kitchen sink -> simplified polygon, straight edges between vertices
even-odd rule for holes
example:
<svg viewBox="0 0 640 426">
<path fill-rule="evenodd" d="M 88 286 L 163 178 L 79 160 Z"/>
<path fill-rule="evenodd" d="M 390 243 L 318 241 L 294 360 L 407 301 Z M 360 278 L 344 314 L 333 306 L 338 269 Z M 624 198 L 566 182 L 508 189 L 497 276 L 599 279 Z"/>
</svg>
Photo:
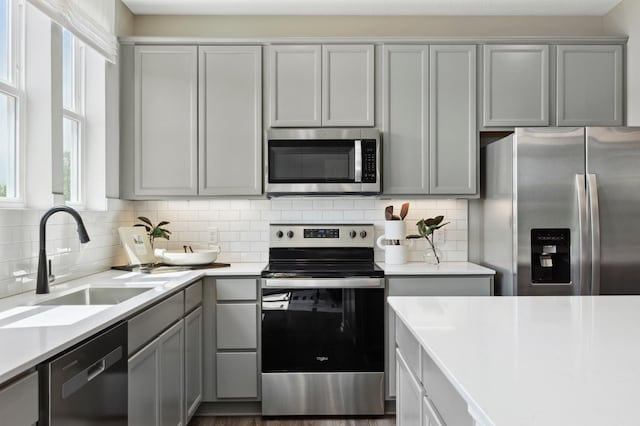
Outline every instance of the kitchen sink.
<svg viewBox="0 0 640 426">
<path fill-rule="evenodd" d="M 150 288 L 124 288 L 116 287 L 112 288 L 102 287 L 91 287 L 38 303 L 38 305 L 112 305 L 117 304 L 150 290 Z"/>
</svg>

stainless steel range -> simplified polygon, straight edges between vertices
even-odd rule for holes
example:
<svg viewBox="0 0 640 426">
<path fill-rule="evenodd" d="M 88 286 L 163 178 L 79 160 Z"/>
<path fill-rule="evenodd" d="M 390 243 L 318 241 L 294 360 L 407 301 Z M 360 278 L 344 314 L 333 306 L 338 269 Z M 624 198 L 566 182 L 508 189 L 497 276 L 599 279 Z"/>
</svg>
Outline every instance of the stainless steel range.
<svg viewBox="0 0 640 426">
<path fill-rule="evenodd" d="M 262 272 L 262 414 L 266 416 L 277 415 L 380 415 L 384 413 L 384 272 L 373 262 L 374 230 L 372 224 L 327 225 L 281 224 L 270 226 L 269 264 Z"/>
</svg>

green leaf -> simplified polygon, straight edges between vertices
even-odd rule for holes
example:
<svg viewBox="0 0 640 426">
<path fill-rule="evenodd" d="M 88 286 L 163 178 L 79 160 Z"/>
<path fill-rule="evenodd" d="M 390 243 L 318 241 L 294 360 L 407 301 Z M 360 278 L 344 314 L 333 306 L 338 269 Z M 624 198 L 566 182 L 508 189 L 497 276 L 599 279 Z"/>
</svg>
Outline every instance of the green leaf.
<svg viewBox="0 0 640 426">
<path fill-rule="evenodd" d="M 143 224 L 136 224 L 133 226 L 143 227 L 145 228 L 147 233 L 148 233 L 152 230 L 151 229 L 150 227 Z"/>
<path fill-rule="evenodd" d="M 166 221 L 161 221 L 157 226 L 158 228 L 164 225 L 170 224 L 170 222 Z"/>
<path fill-rule="evenodd" d="M 152 227 L 153 227 L 153 225 L 151 221 L 147 217 L 139 216 L 137 219 L 147 224 Z"/>
</svg>

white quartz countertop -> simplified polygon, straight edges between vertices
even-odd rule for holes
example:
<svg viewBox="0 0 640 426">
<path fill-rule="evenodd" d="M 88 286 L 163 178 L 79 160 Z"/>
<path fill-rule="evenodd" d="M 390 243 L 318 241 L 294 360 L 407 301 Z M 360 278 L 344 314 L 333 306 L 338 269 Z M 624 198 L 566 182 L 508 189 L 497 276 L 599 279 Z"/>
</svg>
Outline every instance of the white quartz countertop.
<svg viewBox="0 0 640 426">
<path fill-rule="evenodd" d="M 0 384 L 48 359 L 105 328 L 131 316 L 139 311 L 176 292 L 205 276 L 258 276 L 265 265 L 261 263 L 238 263 L 225 268 L 220 268 L 152 274 L 111 270 L 53 286 L 49 295 L 37 295 L 33 292 L 25 293 L 0 300 Z M 151 290 L 116 305 L 69 306 L 37 305 L 38 303 L 87 287 L 147 287 Z"/>
<path fill-rule="evenodd" d="M 640 425 L 640 415 L 637 408 L 640 383 L 640 296 L 573 296 L 521 297 L 389 297 L 388 301 L 398 317 L 407 325 L 426 351 L 466 401 L 478 424 L 503 426 L 552 425 Z"/>
<path fill-rule="evenodd" d="M 405 264 L 395 265 L 383 263 L 377 263 L 385 272 L 385 276 L 408 275 L 494 275 L 496 271 L 470 262 L 445 262 L 435 265 L 429 264 L 425 262 L 410 262 Z"/>
</svg>

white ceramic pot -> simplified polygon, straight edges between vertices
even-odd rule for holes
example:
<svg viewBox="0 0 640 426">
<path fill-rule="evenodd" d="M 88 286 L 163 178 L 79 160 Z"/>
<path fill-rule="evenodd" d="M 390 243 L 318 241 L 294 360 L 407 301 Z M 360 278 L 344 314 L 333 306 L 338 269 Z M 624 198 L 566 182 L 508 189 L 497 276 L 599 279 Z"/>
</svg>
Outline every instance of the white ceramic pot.
<svg viewBox="0 0 640 426">
<path fill-rule="evenodd" d="M 401 220 L 392 220 L 390 221 L 385 221 L 385 239 L 392 240 L 404 240 L 406 237 L 406 231 L 405 222 Z"/>
<path fill-rule="evenodd" d="M 385 263 L 394 265 L 407 263 L 408 257 L 408 246 L 404 245 L 386 245 L 384 251 L 385 249 Z"/>
</svg>

